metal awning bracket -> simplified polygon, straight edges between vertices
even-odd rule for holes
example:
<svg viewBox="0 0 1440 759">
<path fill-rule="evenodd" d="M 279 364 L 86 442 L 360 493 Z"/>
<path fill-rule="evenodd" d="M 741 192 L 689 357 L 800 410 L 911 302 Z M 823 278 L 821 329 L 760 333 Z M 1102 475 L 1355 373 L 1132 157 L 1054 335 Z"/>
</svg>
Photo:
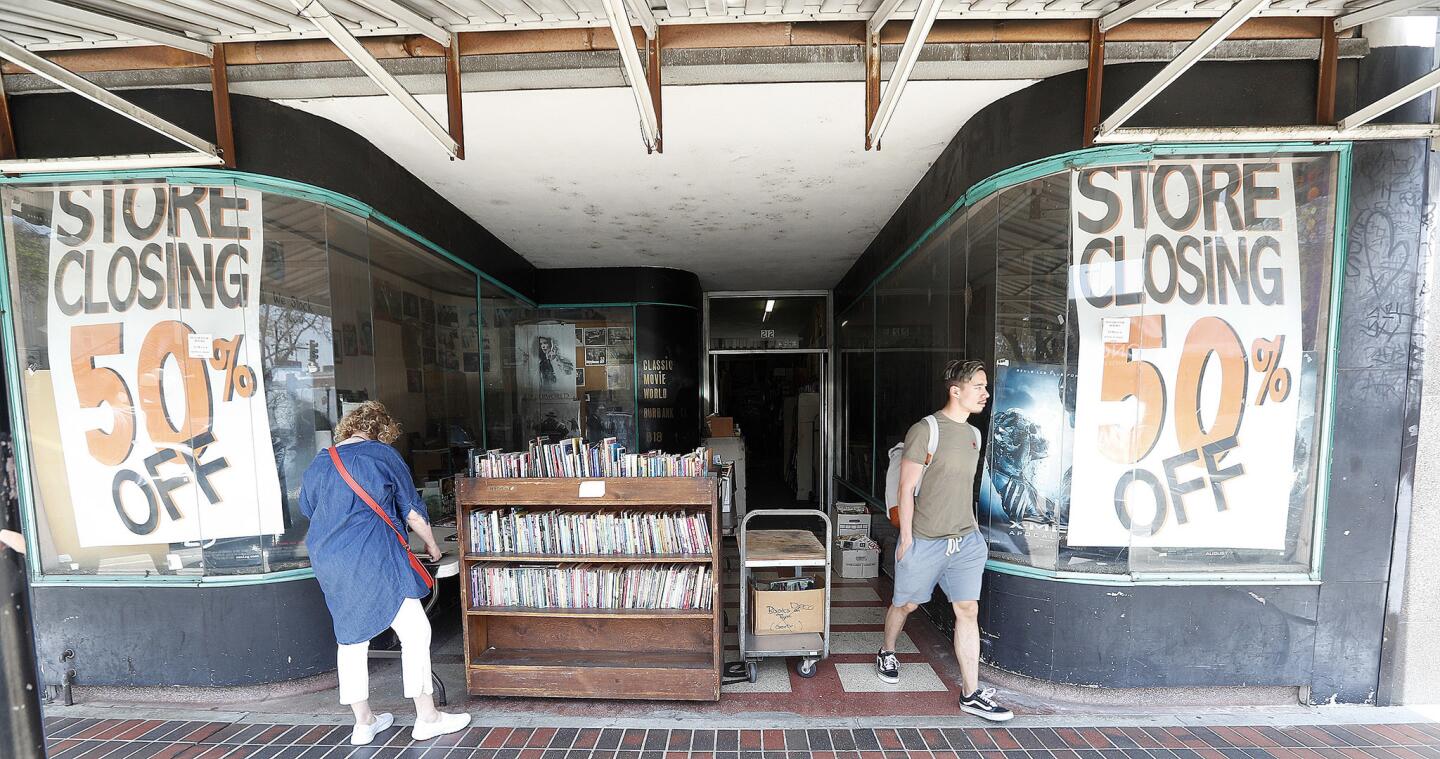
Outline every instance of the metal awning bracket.
<svg viewBox="0 0 1440 759">
<path fill-rule="evenodd" d="M 400 82 L 381 65 L 326 7 L 322 0 L 291 0 L 298 12 L 313 21 L 339 49 L 373 81 L 412 115 L 451 156 L 456 156 L 459 150 L 458 143 L 440 123 L 403 86 Z"/>
<path fill-rule="evenodd" d="M 0 161 L 0 172 L 17 173 L 40 171 L 76 170 L 75 163 L 135 161 L 142 157 L 147 165 L 174 166 L 220 165 L 224 162 L 217 146 L 172 123 L 113 94 L 65 68 L 29 51 L 10 40 L 0 37 L 0 58 L 7 59 L 60 87 L 87 99 L 185 146 L 191 152 L 147 154 L 141 157 L 91 157 L 72 159 L 47 159 L 42 162 L 26 159 Z"/>
<path fill-rule="evenodd" d="M 655 103 L 651 96 L 649 82 L 638 52 L 624 0 L 601 0 L 620 54 L 623 74 L 635 100 L 640 117 L 642 138 L 648 153 L 657 150 L 660 134 L 660 125 Z"/>
</svg>

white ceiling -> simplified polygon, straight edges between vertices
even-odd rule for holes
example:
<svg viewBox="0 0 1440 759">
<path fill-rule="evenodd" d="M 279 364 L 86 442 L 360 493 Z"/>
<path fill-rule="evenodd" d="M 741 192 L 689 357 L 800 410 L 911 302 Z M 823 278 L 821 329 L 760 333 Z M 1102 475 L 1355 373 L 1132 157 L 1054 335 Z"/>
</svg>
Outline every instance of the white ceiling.
<svg viewBox="0 0 1440 759">
<path fill-rule="evenodd" d="M 986 105 L 1031 81 L 911 81 L 878 152 L 863 150 L 863 82 L 672 86 L 663 92 L 664 154 L 647 155 L 640 137 L 635 101 L 627 88 L 465 93 L 466 161 L 453 161 L 395 101 L 381 96 L 281 101 L 287 105 L 329 118 L 367 138 L 538 267 L 667 265 L 698 273 L 706 290 L 830 288 L 859 256 L 967 119 Z M 423 104 L 444 123 L 444 96 L 421 96 Z"/>
</svg>

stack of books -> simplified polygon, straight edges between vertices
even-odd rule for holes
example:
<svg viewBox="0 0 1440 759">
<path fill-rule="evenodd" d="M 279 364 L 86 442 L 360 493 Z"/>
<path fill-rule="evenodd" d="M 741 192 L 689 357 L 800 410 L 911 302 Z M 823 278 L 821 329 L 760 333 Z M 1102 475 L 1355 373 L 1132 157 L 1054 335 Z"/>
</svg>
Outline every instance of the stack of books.
<svg viewBox="0 0 1440 759">
<path fill-rule="evenodd" d="M 706 513 L 670 513 L 621 511 L 617 513 L 552 511 L 530 512 L 520 509 L 500 510 L 474 510 L 469 516 L 469 552 L 475 554 L 658 555 L 708 555 L 711 551 L 711 536 Z"/>
<path fill-rule="evenodd" d="M 713 601 L 712 573 L 708 565 L 689 565 L 615 566 L 583 563 L 541 567 L 479 563 L 470 570 L 470 597 L 475 607 L 512 607 L 558 609 L 643 609 L 709 610 Z"/>
<path fill-rule="evenodd" d="M 658 451 L 640 454 L 627 453 L 625 447 L 618 444 L 615 438 L 606 438 L 598 443 L 588 444 L 578 437 L 552 444 L 546 443 L 542 438 L 531 442 L 525 452 L 503 452 L 498 449 L 474 453 L 470 467 L 472 476 L 484 478 L 572 478 L 595 477 L 615 478 L 654 477 L 686 477 L 705 476 L 708 470 L 709 451 L 704 446 L 686 454 L 668 454 Z"/>
</svg>

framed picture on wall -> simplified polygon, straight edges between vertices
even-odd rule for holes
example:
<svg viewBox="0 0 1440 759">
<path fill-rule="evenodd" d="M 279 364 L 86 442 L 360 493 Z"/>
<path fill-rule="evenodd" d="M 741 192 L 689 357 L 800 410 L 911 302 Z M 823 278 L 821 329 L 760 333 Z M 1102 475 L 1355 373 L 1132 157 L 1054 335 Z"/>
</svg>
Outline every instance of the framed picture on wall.
<svg viewBox="0 0 1440 759">
<path fill-rule="evenodd" d="M 584 334 L 584 345 L 588 347 L 593 346 L 605 346 L 607 337 L 606 328 L 601 328 L 586 328 L 583 330 Z"/>
<path fill-rule="evenodd" d="M 580 387 L 585 385 L 585 369 L 582 367 L 577 367 L 576 372 L 576 386 Z"/>
<path fill-rule="evenodd" d="M 480 355 L 478 352 L 464 352 L 462 356 L 462 370 L 467 373 L 480 372 L 481 368 Z"/>
<path fill-rule="evenodd" d="M 364 312 L 357 313 L 358 333 L 358 342 L 357 349 L 359 355 L 370 356 L 374 354 L 374 346 L 373 327 L 372 323 L 368 317 Z"/>
<path fill-rule="evenodd" d="M 414 293 L 406 291 L 402 293 L 402 317 L 408 319 L 418 319 L 420 315 L 419 304 L 419 297 Z"/>
<path fill-rule="evenodd" d="M 457 307 L 451 305 L 442 304 L 437 306 L 437 320 L 443 326 L 453 327 L 458 326 L 459 323 Z"/>
<path fill-rule="evenodd" d="M 435 320 L 435 304 L 433 300 L 421 297 L 419 304 L 420 313 L 419 316 L 422 322 L 426 324 L 433 324 Z"/>
<path fill-rule="evenodd" d="M 624 345 L 629 344 L 632 340 L 630 327 L 610 327 L 608 330 L 608 341 L 609 345 Z"/>
<path fill-rule="evenodd" d="M 342 336 L 343 352 L 345 356 L 354 356 L 358 355 L 358 340 L 356 326 L 353 324 L 344 324 L 342 327 Z"/>
<path fill-rule="evenodd" d="M 593 366 L 597 365 L 602 366 L 606 364 L 606 349 L 602 347 L 586 347 L 584 350 L 585 366 Z"/>
</svg>

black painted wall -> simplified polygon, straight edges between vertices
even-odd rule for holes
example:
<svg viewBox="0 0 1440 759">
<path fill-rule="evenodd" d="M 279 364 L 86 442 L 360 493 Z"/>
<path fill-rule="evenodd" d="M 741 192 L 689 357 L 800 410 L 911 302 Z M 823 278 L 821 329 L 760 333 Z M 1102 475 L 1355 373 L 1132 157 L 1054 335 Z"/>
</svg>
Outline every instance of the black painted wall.
<svg viewBox="0 0 1440 759">
<path fill-rule="evenodd" d="M 535 267 L 387 155 L 355 133 L 331 121 L 263 99 L 236 95 L 231 97 L 238 170 L 307 183 L 345 195 L 368 204 L 529 297 L 534 294 Z M 18 152 L 23 159 L 170 152 L 182 149 L 177 143 L 76 95 L 36 94 L 9 98 Z M 203 138 L 215 139 L 210 93 L 187 90 L 125 90 L 119 95 Z"/>
<path fill-rule="evenodd" d="M 1414 434 L 1406 425 L 1418 415 L 1419 373 L 1414 362 L 1421 326 L 1413 318 L 1421 298 L 1420 222 L 1425 202 L 1425 145 L 1421 142 L 1360 143 L 1354 147 L 1348 242 L 1339 342 L 1337 399 L 1329 502 L 1320 585 L 1099 586 L 987 572 L 982 601 L 983 657 L 997 668 L 1064 683 L 1113 687 L 1263 685 L 1304 687 L 1313 703 L 1373 701 L 1378 680 L 1385 602 L 1396 511 L 1414 468 Z M 1084 71 L 1047 79 L 988 106 L 966 124 L 857 262 L 835 287 L 839 313 L 971 186 L 1000 170 L 1081 148 Z M 1136 116 L 1133 126 L 1280 125 L 1313 122 L 1316 64 L 1311 62 L 1200 63 Z M 1428 71 L 1433 51 L 1390 47 L 1341 65 L 1336 110 L 1346 114 Z M 1159 70 L 1158 64 L 1107 66 L 1102 113 L 1108 113 Z M 1427 121 L 1428 101 L 1387 117 L 1398 122 Z"/>
<path fill-rule="evenodd" d="M 690 452 L 700 444 L 700 398 L 699 393 L 701 362 L 702 318 L 700 309 L 665 305 L 641 305 L 636 307 L 636 347 L 640 373 L 636 380 L 639 391 L 639 427 L 641 451 L 658 449 L 674 453 Z"/>
<path fill-rule="evenodd" d="M 233 587 L 113 588 L 42 586 L 33 588 L 37 653 L 43 683 L 60 684 L 65 670 L 60 657 L 65 648 L 75 650 L 76 685 L 165 686 L 217 686 L 248 685 L 299 678 L 334 670 L 336 645 L 332 624 L 317 582 L 310 579 Z"/>
</svg>

